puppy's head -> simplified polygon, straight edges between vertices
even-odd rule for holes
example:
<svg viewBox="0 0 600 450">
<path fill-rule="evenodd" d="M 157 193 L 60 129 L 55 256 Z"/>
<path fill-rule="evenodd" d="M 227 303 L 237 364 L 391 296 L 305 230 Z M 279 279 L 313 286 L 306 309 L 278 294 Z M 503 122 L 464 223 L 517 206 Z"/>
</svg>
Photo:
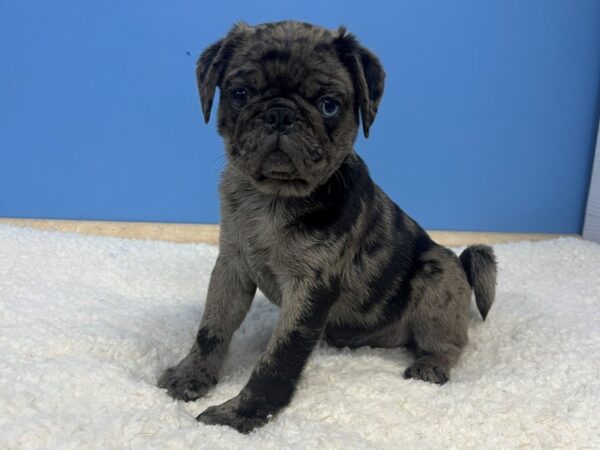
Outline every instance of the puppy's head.
<svg viewBox="0 0 600 450">
<path fill-rule="evenodd" d="M 285 21 L 252 27 L 245 24 L 236 24 L 226 37 L 207 48 L 199 58 L 196 71 L 204 118 L 208 122 L 216 86 L 220 88 L 218 129 L 225 141 L 228 159 L 237 171 L 249 177 L 260 192 L 285 196 L 306 196 L 329 179 L 351 151 L 361 117 L 365 137 L 374 120 L 383 91 L 385 74 L 376 56 L 359 44 L 354 36 L 342 28 L 332 31 L 305 23 Z"/>
</svg>

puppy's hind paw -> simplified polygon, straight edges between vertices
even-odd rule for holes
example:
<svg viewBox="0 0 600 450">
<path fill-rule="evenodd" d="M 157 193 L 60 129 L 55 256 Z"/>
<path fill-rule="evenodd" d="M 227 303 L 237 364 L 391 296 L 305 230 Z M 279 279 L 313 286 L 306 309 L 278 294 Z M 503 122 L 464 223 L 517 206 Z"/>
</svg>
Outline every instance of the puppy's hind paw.
<svg viewBox="0 0 600 450">
<path fill-rule="evenodd" d="M 426 361 L 418 361 L 404 371 L 404 378 L 410 378 L 417 379 L 441 385 L 446 383 L 449 379 L 449 370 L 445 367 L 438 365 L 434 365 Z"/>
</svg>

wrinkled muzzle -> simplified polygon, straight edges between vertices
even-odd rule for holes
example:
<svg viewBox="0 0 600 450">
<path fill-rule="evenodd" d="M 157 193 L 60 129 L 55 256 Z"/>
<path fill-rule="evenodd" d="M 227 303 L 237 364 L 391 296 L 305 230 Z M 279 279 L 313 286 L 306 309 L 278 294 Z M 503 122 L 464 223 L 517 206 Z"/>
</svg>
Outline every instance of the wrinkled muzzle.
<svg viewBox="0 0 600 450">
<path fill-rule="evenodd" d="M 249 110 L 240 115 L 230 150 L 230 162 L 238 169 L 250 177 L 260 190 L 268 193 L 297 196 L 307 195 L 327 178 L 331 168 L 327 150 L 333 145 L 328 141 L 319 117 L 315 122 L 290 101 L 285 100 L 276 102 L 270 102 L 261 108 L 255 107 L 253 111 Z"/>
</svg>

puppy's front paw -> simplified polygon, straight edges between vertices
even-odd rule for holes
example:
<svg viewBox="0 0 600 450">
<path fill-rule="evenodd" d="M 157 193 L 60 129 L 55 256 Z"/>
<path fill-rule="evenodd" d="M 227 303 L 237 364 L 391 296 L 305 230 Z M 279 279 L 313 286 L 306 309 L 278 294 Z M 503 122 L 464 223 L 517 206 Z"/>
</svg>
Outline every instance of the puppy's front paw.
<svg viewBox="0 0 600 450">
<path fill-rule="evenodd" d="M 246 434 L 268 422 L 269 417 L 256 415 L 248 416 L 240 414 L 239 399 L 239 395 L 222 404 L 209 407 L 198 416 L 197 420 L 209 425 L 226 425 L 231 427 L 242 433 Z"/>
<path fill-rule="evenodd" d="M 166 389 L 169 396 L 186 401 L 193 401 L 206 394 L 217 382 L 217 378 L 205 369 L 182 364 L 183 362 L 176 366 L 165 370 L 158 381 L 158 387 Z"/>
<path fill-rule="evenodd" d="M 449 370 L 445 367 L 433 364 L 429 361 L 416 361 L 413 365 L 406 369 L 404 373 L 404 377 L 417 379 L 442 385 L 449 380 Z"/>
</svg>

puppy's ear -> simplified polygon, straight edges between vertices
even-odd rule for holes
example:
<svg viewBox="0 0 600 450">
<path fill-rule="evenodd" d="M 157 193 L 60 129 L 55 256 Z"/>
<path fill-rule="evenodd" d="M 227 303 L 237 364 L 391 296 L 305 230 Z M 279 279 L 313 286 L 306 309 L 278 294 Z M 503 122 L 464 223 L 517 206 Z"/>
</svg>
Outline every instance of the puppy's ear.
<svg viewBox="0 0 600 450">
<path fill-rule="evenodd" d="M 228 64 L 236 48 L 240 43 L 246 30 L 250 27 L 244 23 L 237 23 L 231 30 L 226 37 L 206 48 L 199 58 L 196 65 L 196 75 L 202 110 L 205 122 L 208 123 L 216 87 L 220 84 Z"/>
<path fill-rule="evenodd" d="M 348 69 L 353 79 L 359 109 L 365 137 L 369 137 L 369 130 L 374 120 L 377 113 L 379 103 L 383 94 L 385 78 L 385 73 L 379 60 L 373 53 L 361 45 L 353 34 L 347 32 L 343 26 L 336 31 L 337 36 L 334 39 L 334 45 L 342 62 Z"/>
</svg>

